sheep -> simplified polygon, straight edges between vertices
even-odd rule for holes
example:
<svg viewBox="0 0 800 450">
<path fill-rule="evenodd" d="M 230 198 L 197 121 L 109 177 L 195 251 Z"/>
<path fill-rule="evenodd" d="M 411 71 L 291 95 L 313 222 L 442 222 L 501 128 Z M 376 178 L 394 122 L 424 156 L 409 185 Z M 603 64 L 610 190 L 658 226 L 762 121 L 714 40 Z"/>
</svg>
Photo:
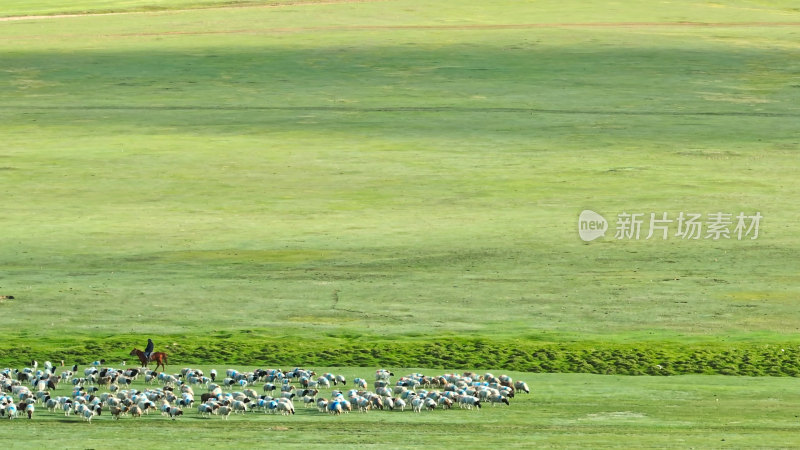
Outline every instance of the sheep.
<svg viewBox="0 0 800 450">
<path fill-rule="evenodd" d="M 367 382 L 365 379 L 359 378 L 354 378 L 353 383 L 354 381 L 355 386 L 356 386 L 363 389 L 367 389 Z"/>
<path fill-rule="evenodd" d="M 437 404 L 437 402 L 432 398 L 425 398 L 424 401 L 424 405 L 427 410 L 431 411 L 435 409 Z"/>
<path fill-rule="evenodd" d="M 168 415 L 172 420 L 176 420 L 178 416 L 184 415 L 183 414 L 183 412 L 181 408 L 177 407 L 169 407 L 167 411 Z"/>
<path fill-rule="evenodd" d="M 375 391 L 377 395 L 386 396 L 390 396 L 394 393 L 393 392 L 390 388 L 386 387 L 377 387 Z"/>
<path fill-rule="evenodd" d="M 343 410 L 342 405 L 343 402 L 337 401 L 332 401 L 334 402 L 330 402 L 327 406 L 327 410 L 330 414 L 339 415 L 341 414 Z"/>
<path fill-rule="evenodd" d="M 121 406 L 123 407 L 117 406 L 109 406 L 109 411 L 113 419 L 118 420 L 119 420 L 121 414 L 123 414 L 127 409 L 127 407 Z"/>
<path fill-rule="evenodd" d="M 200 403 L 197 408 L 198 412 L 201 416 L 209 416 L 212 414 L 214 414 L 216 409 L 219 408 L 219 404 Z"/>
<path fill-rule="evenodd" d="M 243 392 L 245 396 L 253 400 L 257 399 L 258 397 L 258 392 L 253 389 L 245 389 Z"/>
<path fill-rule="evenodd" d="M 182 396 L 182 398 L 177 400 L 178 407 L 179 406 L 188 407 L 192 406 L 194 402 L 194 398 L 191 394 L 185 393 Z"/>
<path fill-rule="evenodd" d="M 377 409 L 383 410 L 384 409 L 384 405 L 383 398 L 379 395 L 372 395 L 369 399 L 372 408 Z"/>
<path fill-rule="evenodd" d="M 488 399 L 492 406 L 496 406 L 496 403 L 505 403 L 506 405 L 510 405 L 508 398 L 501 394 L 497 393 L 489 396 Z"/>
<path fill-rule="evenodd" d="M 24 410 L 27 415 L 27 418 L 31 420 L 35 409 L 33 404 L 29 403 L 25 406 Z"/>
<path fill-rule="evenodd" d="M 93 410 L 89 408 L 85 408 L 82 413 L 82 418 L 89 423 L 91 423 L 91 419 L 93 418 L 95 414 L 94 410 Z"/>
<path fill-rule="evenodd" d="M 329 389 L 331 386 L 331 382 L 328 378 L 323 376 L 324 377 L 320 377 L 315 381 L 317 381 L 317 385 L 321 388 L 325 388 Z"/>
<path fill-rule="evenodd" d="M 140 400 L 136 406 L 139 408 L 140 412 L 149 415 L 150 410 L 155 410 L 156 406 L 152 401 L 148 400 Z"/>
<path fill-rule="evenodd" d="M 530 390 L 526 382 L 520 381 L 516 381 L 514 384 L 514 388 L 519 391 L 529 394 Z"/>
<path fill-rule="evenodd" d="M 234 414 L 236 414 L 240 412 L 243 414 L 248 411 L 248 407 L 247 403 L 251 400 L 248 399 L 243 400 L 245 401 L 234 401 L 231 406 Z"/>
<path fill-rule="evenodd" d="M 321 412 L 325 412 L 328 406 L 328 402 L 325 398 L 321 398 L 316 401 L 316 406 L 320 413 Z"/>
<path fill-rule="evenodd" d="M 417 413 L 421 412 L 422 406 L 424 405 L 424 401 L 422 398 L 416 397 L 411 401 L 412 409 L 412 411 Z"/>
<path fill-rule="evenodd" d="M 381 380 L 389 380 L 390 376 L 394 376 L 394 373 L 384 369 L 380 369 L 376 371 L 376 381 Z"/>
<path fill-rule="evenodd" d="M 312 396 L 306 395 L 302 397 L 304 405 L 304 408 L 308 408 L 310 405 L 314 405 L 316 402 L 316 398 Z"/>
<path fill-rule="evenodd" d="M 131 417 L 141 417 L 142 415 L 142 409 L 137 405 L 132 405 L 129 410 Z"/>
<path fill-rule="evenodd" d="M 217 411 L 217 414 L 221 416 L 223 420 L 228 420 L 228 416 L 229 417 L 231 412 L 232 412 L 231 408 L 227 406 L 220 406 Z"/>
<path fill-rule="evenodd" d="M 481 407 L 480 401 L 477 397 L 466 395 L 462 395 L 459 399 L 459 408 L 466 408 L 471 410 L 474 405 L 478 409 L 482 408 Z"/>
<path fill-rule="evenodd" d="M 295 414 L 295 410 L 293 404 L 290 402 L 285 402 L 279 401 L 277 405 L 277 410 L 283 415 L 293 415 Z"/>
<path fill-rule="evenodd" d="M 17 417 L 17 406 L 12 403 L 8 404 L 5 408 L 5 414 L 7 415 L 8 419 L 13 419 Z"/>
<path fill-rule="evenodd" d="M 371 406 L 370 402 L 368 398 L 361 396 L 351 398 L 351 404 L 353 404 L 357 407 L 358 411 L 365 413 L 369 410 Z"/>
<path fill-rule="evenodd" d="M 58 407 L 59 403 L 58 399 L 56 398 L 49 398 L 45 403 L 46 408 L 51 412 L 55 412 L 56 407 Z"/>
</svg>

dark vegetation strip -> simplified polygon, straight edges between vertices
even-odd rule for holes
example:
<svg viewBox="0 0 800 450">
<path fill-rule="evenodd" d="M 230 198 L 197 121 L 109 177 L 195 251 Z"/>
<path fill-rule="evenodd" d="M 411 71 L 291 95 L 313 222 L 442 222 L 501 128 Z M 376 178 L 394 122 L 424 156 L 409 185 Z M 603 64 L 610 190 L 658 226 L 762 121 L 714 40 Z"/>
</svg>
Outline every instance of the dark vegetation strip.
<svg viewBox="0 0 800 450">
<path fill-rule="evenodd" d="M 160 350 L 169 353 L 171 371 L 187 365 L 219 364 L 284 367 L 297 366 L 424 367 L 461 370 L 489 369 L 527 372 L 613 374 L 622 375 L 653 375 L 712 374 L 754 376 L 800 376 L 800 348 L 797 344 L 787 345 L 742 343 L 732 344 L 684 344 L 649 342 L 637 344 L 571 343 L 547 343 L 525 340 L 444 337 L 412 338 L 393 340 L 378 337 L 354 336 L 343 338 L 271 337 L 265 333 L 246 331 L 206 336 L 156 336 Z M 0 367 L 25 365 L 31 360 L 86 364 L 102 358 L 112 364 L 131 359 L 127 352 L 147 339 L 140 336 L 116 336 L 39 342 L 21 337 L 6 339 L 0 346 Z"/>
</svg>

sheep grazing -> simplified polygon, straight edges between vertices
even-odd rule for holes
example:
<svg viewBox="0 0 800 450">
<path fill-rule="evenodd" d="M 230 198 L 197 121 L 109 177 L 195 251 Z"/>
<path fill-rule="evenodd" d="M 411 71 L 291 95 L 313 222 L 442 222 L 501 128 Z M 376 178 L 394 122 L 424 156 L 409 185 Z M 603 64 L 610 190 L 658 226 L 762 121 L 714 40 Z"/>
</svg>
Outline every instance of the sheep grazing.
<svg viewBox="0 0 800 450">
<path fill-rule="evenodd" d="M 296 413 L 295 412 L 293 404 L 281 402 L 278 402 L 277 409 L 282 415 L 293 415 Z"/>
<path fill-rule="evenodd" d="M 529 394 L 530 390 L 527 384 L 527 383 L 520 381 L 516 381 L 514 384 L 514 388 L 518 391 L 525 392 L 523 393 Z"/>
<path fill-rule="evenodd" d="M 466 395 L 462 395 L 459 399 L 459 407 L 469 409 L 471 410 L 473 406 L 480 410 L 481 406 L 480 401 L 477 397 Z"/>
<path fill-rule="evenodd" d="M 354 383 L 356 387 L 363 389 L 367 389 L 367 385 L 368 385 L 366 380 L 361 378 L 354 378 L 353 383 Z"/>
<path fill-rule="evenodd" d="M 499 394 L 493 394 L 488 397 L 489 402 L 491 403 L 493 407 L 498 403 L 503 403 L 507 405 L 510 405 L 509 401 L 507 397 L 498 393 Z"/>
<path fill-rule="evenodd" d="M 394 375 L 395 374 L 385 369 L 380 369 L 376 371 L 376 381 L 384 380 L 388 381 L 392 375 L 393 377 Z"/>
<path fill-rule="evenodd" d="M 384 408 L 384 404 L 383 397 L 373 394 L 372 395 L 368 397 L 370 402 L 371 408 L 383 410 Z"/>
<path fill-rule="evenodd" d="M 249 410 L 248 407 L 247 403 L 249 402 L 249 399 L 245 399 L 244 401 L 234 401 L 231 406 L 234 414 L 240 413 L 241 412 L 243 414 Z"/>
<path fill-rule="evenodd" d="M 25 406 L 25 413 L 27 414 L 27 418 L 30 419 L 32 419 L 34 411 L 34 409 L 35 409 L 33 404 L 30 403 Z"/>
<path fill-rule="evenodd" d="M 323 376 L 324 377 L 320 377 L 315 381 L 317 381 L 317 385 L 321 388 L 328 388 L 328 390 L 331 386 L 331 382 L 328 378 Z"/>
<path fill-rule="evenodd" d="M 344 402 L 336 401 L 332 401 L 334 402 L 330 402 L 327 406 L 327 409 L 328 413 L 335 415 L 339 415 L 343 412 L 342 403 Z"/>
<path fill-rule="evenodd" d="M 137 405 L 132 405 L 129 410 L 131 417 L 141 417 L 142 415 L 142 409 Z"/>
<path fill-rule="evenodd" d="M 412 411 L 417 413 L 421 412 L 421 410 L 424 404 L 424 400 L 422 398 L 416 397 L 411 401 L 412 409 Z"/>
</svg>

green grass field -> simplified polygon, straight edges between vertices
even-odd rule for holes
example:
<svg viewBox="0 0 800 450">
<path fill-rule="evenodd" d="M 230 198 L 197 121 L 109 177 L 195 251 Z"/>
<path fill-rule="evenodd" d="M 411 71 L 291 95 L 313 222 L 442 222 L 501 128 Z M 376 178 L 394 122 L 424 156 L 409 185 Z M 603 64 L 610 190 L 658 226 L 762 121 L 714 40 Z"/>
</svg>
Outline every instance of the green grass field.
<svg viewBox="0 0 800 450">
<path fill-rule="evenodd" d="M 654 361 L 669 360 L 676 373 L 797 374 L 800 337 L 797 216 L 800 97 L 800 10 L 791 1 L 649 2 L 586 1 L 572 8 L 556 1 L 422 2 L 409 0 L 276 2 L 152 1 L 9 1 L 0 6 L 0 249 L 0 296 L 0 316 L 4 322 L 0 364 L 19 368 L 29 359 L 116 360 L 151 336 L 181 364 L 392 365 L 529 371 L 605 371 L 580 367 L 587 352 L 622 352 L 635 368 L 617 373 L 650 373 Z M 680 426 L 668 421 L 611 418 L 570 437 L 581 414 L 636 410 L 632 407 L 568 412 L 569 401 L 555 410 L 526 402 L 511 407 L 526 411 L 506 430 L 507 444 L 537 442 L 542 445 L 713 446 L 722 430 L 743 436 L 742 445 L 788 445 L 796 422 L 785 394 L 793 379 L 694 377 L 643 379 L 540 374 L 542 389 L 581 390 L 571 379 L 616 389 L 632 384 L 667 390 L 672 382 L 707 395 L 718 384 L 739 392 L 763 382 L 763 403 L 704 413 Z M 621 213 L 762 214 L 758 239 L 680 239 L 673 222 L 669 239 L 614 239 L 616 216 Z M 586 208 L 603 214 L 611 227 L 604 238 L 587 243 L 578 238 L 577 217 Z M 562 352 L 549 367 L 535 351 L 539 345 Z M 503 354 L 476 362 L 474 341 Z M 651 441 L 667 428 L 688 440 Z M 619 401 L 642 404 L 649 387 Z M 36 18 L 19 17 L 87 13 L 115 14 Z M 276 433 L 275 439 L 299 439 L 301 433 Z M 772 417 L 770 399 L 783 402 Z M 687 400 L 678 416 L 697 406 Z M 697 351 L 705 362 L 691 365 Z"/>
</svg>

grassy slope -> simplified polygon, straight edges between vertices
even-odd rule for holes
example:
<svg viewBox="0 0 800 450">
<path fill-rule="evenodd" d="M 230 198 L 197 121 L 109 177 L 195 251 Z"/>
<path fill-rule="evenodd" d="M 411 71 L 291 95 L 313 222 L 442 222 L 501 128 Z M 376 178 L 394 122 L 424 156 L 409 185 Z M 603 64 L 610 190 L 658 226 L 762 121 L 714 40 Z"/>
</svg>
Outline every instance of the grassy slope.
<svg viewBox="0 0 800 450">
<path fill-rule="evenodd" d="M 654 10 L 644 1 L 618 11 L 599 1 L 565 13 L 555 1 L 506 8 L 504 4 L 421 5 L 415 2 L 191 11 L 1 23 L 0 41 L 5 63 L 0 75 L 2 227 L 0 290 L 18 298 L 3 303 L 8 348 L 69 334 L 100 338 L 120 334 L 191 334 L 247 328 L 280 335 L 428 337 L 466 334 L 491 338 L 525 337 L 541 340 L 736 342 L 791 342 L 800 325 L 793 303 L 798 293 L 793 209 L 796 202 L 797 47 L 795 27 L 561 27 L 460 30 L 449 26 L 521 23 L 798 21 L 789 3 L 727 2 L 720 7 L 686 2 Z M 766 217 L 761 238 L 754 242 L 606 241 L 585 245 L 576 238 L 575 217 L 585 207 L 612 216 L 619 212 L 760 212 Z"/>
</svg>

